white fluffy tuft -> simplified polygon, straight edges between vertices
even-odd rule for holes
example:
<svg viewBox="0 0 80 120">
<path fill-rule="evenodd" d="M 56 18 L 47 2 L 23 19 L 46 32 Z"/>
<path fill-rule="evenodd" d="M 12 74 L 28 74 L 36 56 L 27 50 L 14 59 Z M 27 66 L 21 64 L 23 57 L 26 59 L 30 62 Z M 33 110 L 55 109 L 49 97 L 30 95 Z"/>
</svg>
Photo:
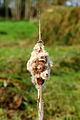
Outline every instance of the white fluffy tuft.
<svg viewBox="0 0 80 120">
<path fill-rule="evenodd" d="M 32 77 L 32 82 L 37 85 L 38 85 L 37 80 L 38 78 L 42 78 L 44 81 L 49 78 L 50 74 L 50 67 L 52 66 L 52 62 L 50 60 L 48 53 L 45 51 L 44 46 L 42 43 L 37 43 L 33 49 L 33 50 L 31 54 L 31 56 L 27 63 L 27 70 L 31 73 Z"/>
</svg>

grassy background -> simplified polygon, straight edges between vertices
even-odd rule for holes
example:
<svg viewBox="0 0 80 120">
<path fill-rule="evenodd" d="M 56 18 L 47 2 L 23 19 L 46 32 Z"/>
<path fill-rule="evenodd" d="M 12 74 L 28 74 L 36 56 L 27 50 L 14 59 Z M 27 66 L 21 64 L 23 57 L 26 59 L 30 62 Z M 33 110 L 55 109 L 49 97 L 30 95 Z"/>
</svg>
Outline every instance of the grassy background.
<svg viewBox="0 0 80 120">
<path fill-rule="evenodd" d="M 34 33 L 35 31 L 36 33 L 36 26 L 35 28 L 36 24 L 35 22 L 33 23 L 32 21 L 31 23 L 24 21 L 5 21 L 1 20 L 0 23 L 0 43 L 6 45 L 7 44 L 8 46 L 8 43 L 13 45 L 16 44 L 17 44 L 21 41 L 19 40 L 23 40 L 23 41 L 27 39 L 27 43 L 28 42 Z"/>
<path fill-rule="evenodd" d="M 26 69 L 26 63 L 30 56 L 30 54 L 35 43 L 37 41 L 34 36 L 35 36 L 37 29 L 37 23 L 32 22 L 20 21 L 0 21 L 0 79 L 0 120 L 37 120 L 37 91 L 31 81 L 30 75 Z M 52 61 L 53 61 L 54 65 L 51 71 L 51 75 L 50 80 L 47 80 L 45 84 L 46 88 L 44 87 L 43 91 L 44 109 L 44 120 L 80 120 L 80 45 L 66 46 L 54 46 L 50 44 L 49 43 L 50 46 L 46 45 L 46 49 L 49 53 Z M 10 81 L 6 89 L 3 86 L 3 78 L 7 79 L 9 77 Z M 45 44 L 47 44 L 46 41 Z"/>
<path fill-rule="evenodd" d="M 42 36 L 43 40 L 49 44 L 54 46 L 55 45 L 73 45 L 77 44 L 76 45 L 80 44 L 80 38 L 79 40 L 80 34 L 80 7 L 71 7 L 57 6 L 53 6 L 51 7 L 46 10 L 45 11 L 42 15 Z"/>
</svg>

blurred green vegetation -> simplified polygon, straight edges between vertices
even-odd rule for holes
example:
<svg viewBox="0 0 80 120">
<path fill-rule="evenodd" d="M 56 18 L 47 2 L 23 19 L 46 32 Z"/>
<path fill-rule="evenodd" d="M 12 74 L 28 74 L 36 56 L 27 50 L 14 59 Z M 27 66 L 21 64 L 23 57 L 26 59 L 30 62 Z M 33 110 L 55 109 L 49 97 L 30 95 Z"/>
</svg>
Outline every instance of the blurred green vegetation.
<svg viewBox="0 0 80 120">
<path fill-rule="evenodd" d="M 36 31 L 37 30 L 35 26 L 36 26 L 37 23 L 35 22 L 19 21 L 9 21 L 11 20 L 8 21 L 4 20 L 0 20 L 0 44 L 6 44 L 7 42 L 7 45 L 9 40 L 10 40 L 12 45 L 17 44 L 19 44 L 17 43 L 21 41 L 19 40 L 26 40 L 27 38 L 27 42 L 29 42 L 31 37 L 33 36 Z"/>
<path fill-rule="evenodd" d="M 31 81 L 31 77 L 29 73 L 26 69 L 26 63 L 30 56 L 30 54 L 37 40 L 36 41 L 35 36 L 37 29 L 37 23 L 32 22 L 20 21 L 0 21 L 0 31 L 8 34 L 4 34 L 0 33 L 0 119 L 3 120 L 37 120 L 37 91 Z M 53 66 L 51 70 L 51 75 L 50 80 L 47 80 L 45 84 L 46 88 L 44 86 L 43 91 L 44 111 L 44 120 L 80 120 L 80 45 L 64 46 L 53 46 L 53 41 L 46 39 L 45 38 L 46 50 L 48 51 L 52 61 L 53 61 Z M 4 78 L 5 80 L 9 79 L 10 80 L 7 87 L 3 87 L 3 82 Z M 45 36 L 47 36 L 48 32 L 46 32 L 48 31 L 44 32 Z M 45 23 L 49 22 L 47 19 L 44 23 L 45 26 Z M 63 35 L 65 31 L 63 29 Z M 51 33 L 52 36 L 54 33 L 53 31 L 53 34 Z M 62 11 L 62 7 L 60 10 Z M 67 12 L 67 8 L 65 8 L 66 10 Z M 74 39 L 78 40 L 77 38 Z"/>
<path fill-rule="evenodd" d="M 80 44 L 80 7 L 71 7 L 57 6 L 53 6 L 49 8 L 47 9 L 49 10 L 45 10 L 45 11 L 42 15 L 42 37 L 43 39 L 46 43 L 54 46 L 55 45 L 75 45 Z"/>
</svg>

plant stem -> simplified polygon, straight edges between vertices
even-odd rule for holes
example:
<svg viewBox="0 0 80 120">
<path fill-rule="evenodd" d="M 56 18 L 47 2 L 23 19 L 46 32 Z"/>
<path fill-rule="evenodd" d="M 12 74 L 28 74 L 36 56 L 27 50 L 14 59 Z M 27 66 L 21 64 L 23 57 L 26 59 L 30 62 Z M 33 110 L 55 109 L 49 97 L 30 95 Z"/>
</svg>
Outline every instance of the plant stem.
<svg viewBox="0 0 80 120">
<path fill-rule="evenodd" d="M 38 114 L 39 120 L 43 120 L 43 108 L 42 95 L 42 85 L 39 85 L 38 90 Z"/>
</svg>

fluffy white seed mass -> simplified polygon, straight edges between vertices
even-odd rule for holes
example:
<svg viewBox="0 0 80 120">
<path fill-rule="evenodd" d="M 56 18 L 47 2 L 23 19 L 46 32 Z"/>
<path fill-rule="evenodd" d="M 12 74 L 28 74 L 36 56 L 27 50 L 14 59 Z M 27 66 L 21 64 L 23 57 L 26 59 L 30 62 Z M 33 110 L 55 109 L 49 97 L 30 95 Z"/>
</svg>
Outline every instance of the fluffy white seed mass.
<svg viewBox="0 0 80 120">
<path fill-rule="evenodd" d="M 40 42 L 39 40 L 33 49 L 32 54 L 31 52 L 31 56 L 27 63 L 27 70 L 31 73 L 32 77 L 32 82 L 37 85 L 41 85 L 45 82 L 44 81 L 48 79 L 50 75 L 50 67 L 52 66 L 52 62 L 50 60 L 48 53 L 45 51 L 44 46 L 42 41 L 40 39 Z"/>
</svg>

